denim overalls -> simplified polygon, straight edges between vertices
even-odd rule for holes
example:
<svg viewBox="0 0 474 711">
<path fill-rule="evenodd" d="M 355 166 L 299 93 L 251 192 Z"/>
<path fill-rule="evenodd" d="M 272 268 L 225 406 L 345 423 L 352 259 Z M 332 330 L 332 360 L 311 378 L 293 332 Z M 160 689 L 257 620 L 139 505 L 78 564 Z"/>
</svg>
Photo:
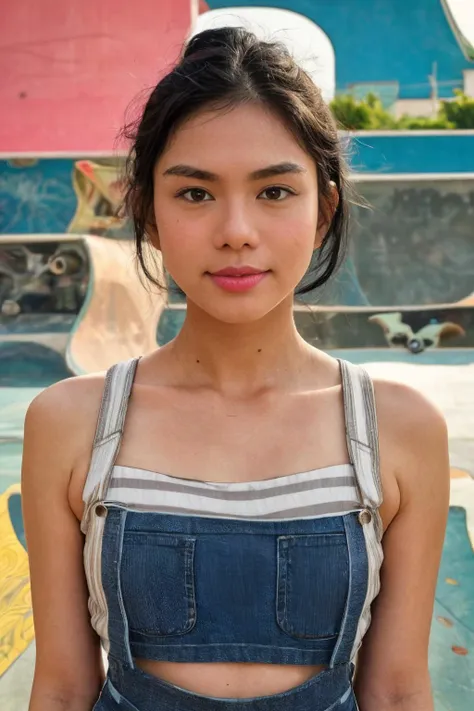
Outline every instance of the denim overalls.
<svg viewBox="0 0 474 711">
<path fill-rule="evenodd" d="M 137 360 L 114 365 L 107 376 L 90 469 L 84 492 L 86 506 L 82 527 L 86 537 L 84 559 L 90 594 L 90 618 L 108 653 L 108 676 L 94 711 L 321 711 L 358 709 L 351 685 L 355 656 L 370 622 L 370 605 L 379 590 L 379 572 L 382 561 L 380 507 L 382 497 L 379 475 L 377 427 L 372 383 L 363 368 L 341 361 L 347 436 L 351 464 L 257 482 L 238 484 L 214 484 L 114 466 L 120 446 Z M 301 685 L 276 695 L 253 698 L 213 698 L 196 694 L 144 673 L 134 664 L 135 658 L 184 662 L 242 662 L 328 666 L 326 670 Z"/>
</svg>

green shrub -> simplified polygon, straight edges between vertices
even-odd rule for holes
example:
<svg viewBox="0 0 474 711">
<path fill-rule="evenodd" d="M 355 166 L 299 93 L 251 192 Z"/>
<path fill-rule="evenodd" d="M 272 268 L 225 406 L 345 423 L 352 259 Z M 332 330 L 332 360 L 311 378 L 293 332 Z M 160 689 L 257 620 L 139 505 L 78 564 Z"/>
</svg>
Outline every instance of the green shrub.
<svg viewBox="0 0 474 711">
<path fill-rule="evenodd" d="M 468 97 L 460 90 L 455 90 L 456 98 L 452 101 L 443 100 L 436 117 L 417 117 L 404 115 L 398 119 L 384 108 L 379 98 L 373 93 L 368 94 L 364 99 L 358 100 L 349 94 L 342 94 L 335 97 L 331 103 L 330 107 L 340 127 L 345 130 L 432 130 L 455 129 L 474 129 L 474 98 Z"/>
<path fill-rule="evenodd" d="M 402 130 L 439 130 L 456 128 L 456 126 L 445 118 L 440 117 L 436 118 L 422 117 L 416 117 L 407 115 L 403 115 L 397 122 L 397 129 Z"/>
<path fill-rule="evenodd" d="M 444 118 L 453 125 L 454 128 L 461 129 L 474 129 L 474 98 L 466 96 L 461 90 L 455 90 L 456 99 L 449 101 L 442 101 L 439 116 Z"/>
<path fill-rule="evenodd" d="M 333 100 L 330 105 L 332 112 L 340 127 L 345 130 L 369 130 L 371 127 L 371 109 L 366 102 L 356 101 L 352 95 L 338 95 Z"/>
</svg>

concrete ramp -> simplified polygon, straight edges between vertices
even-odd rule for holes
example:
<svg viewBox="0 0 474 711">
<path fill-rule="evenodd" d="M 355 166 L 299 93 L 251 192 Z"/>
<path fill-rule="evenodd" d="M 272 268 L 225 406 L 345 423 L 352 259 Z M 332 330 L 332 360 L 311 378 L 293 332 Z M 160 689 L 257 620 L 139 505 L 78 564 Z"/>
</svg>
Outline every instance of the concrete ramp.
<svg viewBox="0 0 474 711">
<path fill-rule="evenodd" d="M 73 373 L 84 373 L 104 370 L 116 362 L 151 352 L 156 346 L 156 335 L 158 323 L 164 304 L 163 295 L 147 290 L 136 271 L 133 246 L 129 241 L 115 241 L 89 236 L 83 238 L 90 262 L 90 281 L 86 299 L 71 333 L 66 352 L 66 363 Z"/>
<path fill-rule="evenodd" d="M 81 236 L 65 234 L 61 235 L 8 235 L 0 237 L 0 351 L 2 358 L 0 381 L 4 378 L 8 361 L 16 367 L 23 357 L 28 360 L 32 351 L 50 363 L 59 356 L 72 375 L 104 370 L 117 361 L 150 352 L 156 345 L 156 331 L 164 303 L 163 295 L 148 288 L 137 272 L 132 243 L 127 240 L 119 241 L 89 235 Z M 161 263 L 157 253 L 157 271 L 161 271 Z"/>
</svg>

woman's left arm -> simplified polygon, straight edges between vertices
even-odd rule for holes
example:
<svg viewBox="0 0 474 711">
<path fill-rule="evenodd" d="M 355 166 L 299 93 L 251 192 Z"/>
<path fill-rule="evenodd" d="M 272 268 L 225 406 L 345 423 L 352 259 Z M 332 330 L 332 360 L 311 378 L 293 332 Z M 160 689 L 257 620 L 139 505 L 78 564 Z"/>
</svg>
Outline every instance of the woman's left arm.
<svg viewBox="0 0 474 711">
<path fill-rule="evenodd" d="M 358 655 L 355 688 L 360 711 L 434 711 L 428 665 L 428 647 L 436 584 L 444 537 L 449 503 L 449 462 L 446 424 L 441 414 L 417 392 L 403 386 L 390 383 L 375 384 L 379 424 L 383 484 L 392 482 L 391 492 L 397 491 L 398 509 L 383 537 L 384 562 L 381 573 L 381 592 L 373 604 L 371 625 Z"/>
</svg>

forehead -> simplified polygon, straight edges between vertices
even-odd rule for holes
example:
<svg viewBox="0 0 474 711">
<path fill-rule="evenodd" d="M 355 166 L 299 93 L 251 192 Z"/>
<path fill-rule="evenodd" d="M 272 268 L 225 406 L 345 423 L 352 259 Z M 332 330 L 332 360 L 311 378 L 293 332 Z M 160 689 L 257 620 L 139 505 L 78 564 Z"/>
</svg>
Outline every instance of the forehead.
<svg viewBox="0 0 474 711">
<path fill-rule="evenodd" d="M 159 161 L 164 170 L 171 164 L 186 163 L 209 169 L 221 175 L 240 166 L 249 171 L 282 162 L 294 162 L 310 169 L 314 164 L 312 158 L 298 143 L 293 135 L 278 116 L 262 106 L 255 104 L 245 104 L 228 110 L 204 111 L 191 117 L 176 131 Z"/>
</svg>

